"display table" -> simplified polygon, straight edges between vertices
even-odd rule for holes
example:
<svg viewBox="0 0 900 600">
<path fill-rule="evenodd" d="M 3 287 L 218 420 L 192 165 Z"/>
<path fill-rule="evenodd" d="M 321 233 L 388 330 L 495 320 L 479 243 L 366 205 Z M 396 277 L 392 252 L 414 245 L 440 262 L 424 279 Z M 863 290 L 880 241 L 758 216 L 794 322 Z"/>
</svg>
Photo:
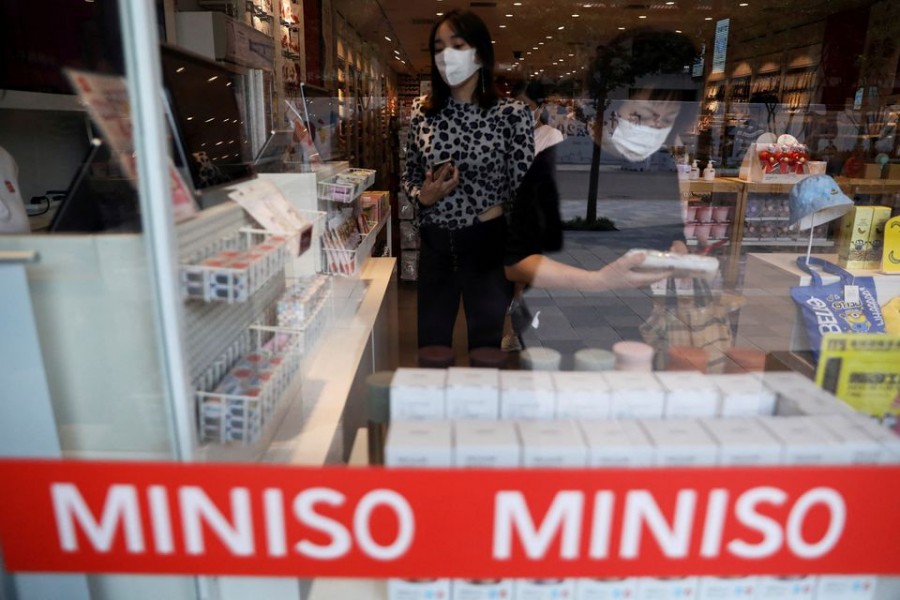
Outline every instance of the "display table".
<svg viewBox="0 0 900 600">
<path fill-rule="evenodd" d="M 752 253 L 747 255 L 743 292 L 747 301 L 739 316 L 737 336 L 746 340 L 767 351 L 790 350 L 808 350 L 808 344 L 790 294 L 790 288 L 809 285 L 811 277 L 796 266 L 796 257 L 804 255 L 792 253 Z M 848 270 L 855 275 L 874 277 L 879 303 L 883 305 L 892 298 L 900 295 L 900 276 L 884 275 L 876 271 L 856 269 Z M 837 254 L 821 254 L 816 256 L 837 264 Z M 838 280 L 837 275 L 823 274 L 823 283 L 832 283 Z"/>
</svg>

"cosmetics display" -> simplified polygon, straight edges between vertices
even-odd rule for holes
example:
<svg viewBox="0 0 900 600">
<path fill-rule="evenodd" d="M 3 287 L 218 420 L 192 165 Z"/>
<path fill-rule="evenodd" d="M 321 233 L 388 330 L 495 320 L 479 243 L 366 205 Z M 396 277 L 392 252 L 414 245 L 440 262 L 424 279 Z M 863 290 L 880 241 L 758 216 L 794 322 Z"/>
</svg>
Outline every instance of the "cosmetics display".
<svg viewBox="0 0 900 600">
<path fill-rule="evenodd" d="M 374 183 L 376 171 L 368 169 L 348 169 L 324 181 L 318 183 L 318 199 L 323 200 L 344 203 L 349 203 L 355 200 Z"/>
</svg>

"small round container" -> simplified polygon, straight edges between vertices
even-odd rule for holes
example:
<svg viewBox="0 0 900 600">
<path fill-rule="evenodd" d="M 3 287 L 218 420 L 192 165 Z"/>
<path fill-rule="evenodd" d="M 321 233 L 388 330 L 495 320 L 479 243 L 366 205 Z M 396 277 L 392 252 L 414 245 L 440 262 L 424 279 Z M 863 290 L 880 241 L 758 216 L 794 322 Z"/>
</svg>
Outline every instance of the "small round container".
<svg viewBox="0 0 900 600">
<path fill-rule="evenodd" d="M 692 239 L 695 235 L 695 229 L 696 225 L 693 223 L 686 223 L 684 226 L 684 235 L 686 239 Z"/>
<path fill-rule="evenodd" d="M 611 351 L 595 348 L 586 348 L 577 351 L 574 356 L 574 371 L 592 371 L 596 372 L 613 370 L 615 366 L 615 356 Z"/>
<path fill-rule="evenodd" d="M 696 215 L 697 220 L 703 223 L 709 223 L 713 221 L 713 208 L 708 206 L 698 207 Z"/>
<path fill-rule="evenodd" d="M 692 222 L 697 220 L 697 206 L 693 206 L 687 205 L 685 212 L 685 222 Z"/>
<path fill-rule="evenodd" d="M 507 367 L 510 354 L 500 349 L 491 347 L 484 347 L 474 349 L 469 352 L 469 366 L 477 368 L 484 368 L 503 369 Z"/>
<path fill-rule="evenodd" d="M 713 211 L 713 218 L 716 222 L 723 223 L 727 223 L 729 220 L 731 207 L 725 206 L 720 207 L 715 207 Z"/>
<path fill-rule="evenodd" d="M 695 225 L 694 236 L 702 241 L 708 239 L 710 235 L 712 225 L 709 223 L 700 223 Z"/>
<path fill-rule="evenodd" d="M 702 373 L 706 373 L 709 359 L 707 352 L 699 348 L 688 346 L 671 346 L 667 354 L 666 371 L 698 371 Z"/>
<path fill-rule="evenodd" d="M 753 372 L 759 372 L 764 371 L 766 355 L 764 351 L 753 348 L 736 346 L 725 351 L 725 356 L 729 359 L 726 363 L 725 372 L 730 373 Z"/>
<path fill-rule="evenodd" d="M 443 346 L 426 346 L 418 349 L 418 366 L 421 368 L 447 368 L 455 365 L 456 356 L 452 348 Z"/>
<path fill-rule="evenodd" d="M 615 370 L 624 371 L 644 371 L 648 372 L 652 371 L 654 352 L 654 348 L 642 342 L 628 341 L 621 341 L 613 345 L 612 350 L 615 356 Z"/>
<path fill-rule="evenodd" d="M 714 223 L 710 228 L 710 237 L 717 239 L 722 239 L 726 238 L 727 234 L 728 227 L 728 223 Z"/>
<path fill-rule="evenodd" d="M 520 365 L 523 370 L 558 371 L 561 363 L 561 353 L 554 349 L 543 347 L 532 347 L 524 350 L 520 353 Z"/>
</svg>

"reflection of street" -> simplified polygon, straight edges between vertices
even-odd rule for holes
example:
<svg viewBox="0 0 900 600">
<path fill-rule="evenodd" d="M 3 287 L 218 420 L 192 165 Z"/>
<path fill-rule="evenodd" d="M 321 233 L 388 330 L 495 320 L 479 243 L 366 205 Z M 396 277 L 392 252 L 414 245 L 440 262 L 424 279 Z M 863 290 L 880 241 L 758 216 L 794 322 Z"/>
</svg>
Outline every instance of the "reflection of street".
<svg viewBox="0 0 900 600">
<path fill-rule="evenodd" d="M 599 178 L 598 216 L 609 217 L 619 229 L 646 227 L 661 224 L 674 224 L 680 221 L 676 174 L 669 172 L 646 172 L 624 171 L 617 167 L 601 167 Z M 585 216 L 589 181 L 589 168 L 581 165 L 558 165 L 557 181 L 560 192 L 562 219 L 567 220 Z"/>
</svg>

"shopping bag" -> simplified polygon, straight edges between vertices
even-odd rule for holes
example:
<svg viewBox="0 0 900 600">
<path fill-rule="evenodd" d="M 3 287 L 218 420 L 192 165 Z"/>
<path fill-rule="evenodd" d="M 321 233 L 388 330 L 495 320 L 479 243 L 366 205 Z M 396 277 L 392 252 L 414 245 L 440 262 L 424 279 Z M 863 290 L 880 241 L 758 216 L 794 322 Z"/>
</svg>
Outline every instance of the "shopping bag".
<svg viewBox="0 0 900 600">
<path fill-rule="evenodd" d="M 837 265 L 817 257 L 800 256 L 797 260 L 798 268 L 811 275 L 812 280 L 809 286 L 800 286 L 791 288 L 791 296 L 800 310 L 811 350 L 817 361 L 823 335 L 827 333 L 885 333 L 885 322 L 877 299 L 874 279 L 870 276 L 855 276 Z M 821 268 L 825 272 L 839 276 L 839 282 L 824 284 L 820 274 L 813 266 Z"/>
<path fill-rule="evenodd" d="M 693 280 L 693 296 L 677 296 L 674 281 L 670 278 L 667 284 L 667 293 L 663 301 L 656 304 L 647 320 L 639 328 L 644 341 L 655 348 L 659 356 L 665 356 L 671 346 L 689 346 L 704 350 L 708 357 L 707 371 L 713 373 L 723 373 L 726 362 L 725 351 L 733 345 L 733 337 L 728 308 L 714 297 L 706 281 L 698 279 Z"/>
</svg>

